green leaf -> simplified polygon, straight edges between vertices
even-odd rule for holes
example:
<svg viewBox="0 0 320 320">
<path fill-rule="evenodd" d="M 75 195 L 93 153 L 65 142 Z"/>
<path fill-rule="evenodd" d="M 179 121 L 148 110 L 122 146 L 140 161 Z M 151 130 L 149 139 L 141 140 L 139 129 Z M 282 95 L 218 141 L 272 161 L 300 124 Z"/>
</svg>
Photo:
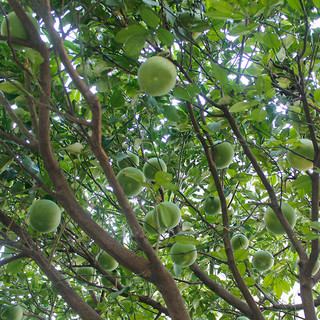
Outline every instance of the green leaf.
<svg viewBox="0 0 320 320">
<path fill-rule="evenodd" d="M 185 88 L 176 86 L 176 87 L 173 88 L 173 93 L 174 97 L 178 99 L 179 100 L 191 101 L 191 98 L 189 93 Z"/>
<path fill-rule="evenodd" d="M 144 22 L 150 27 L 155 29 L 159 24 L 160 20 L 159 16 L 152 10 L 151 9 L 147 7 L 143 7 L 140 12 L 140 14 Z"/>
<path fill-rule="evenodd" d="M 129 26 L 121 30 L 117 33 L 115 37 L 115 41 L 125 44 L 130 38 L 137 36 L 147 37 L 148 31 L 142 26 L 138 24 L 132 24 L 134 25 L 129 25 Z"/>
<path fill-rule="evenodd" d="M 267 115 L 268 115 L 267 111 L 261 108 L 256 109 L 252 110 L 251 115 L 252 119 L 258 122 L 261 122 L 266 119 Z"/>
<path fill-rule="evenodd" d="M 18 85 L 18 86 L 23 88 L 24 87 L 19 81 L 15 81 L 15 80 L 13 81 L 9 81 L 1 82 L 0 85 L 0 90 L 4 92 L 4 93 L 13 94 L 21 94 L 22 92 L 18 87 L 14 85 L 14 83 Z"/>
<path fill-rule="evenodd" d="M 230 114 L 231 113 L 244 112 L 248 110 L 250 106 L 249 103 L 245 102 L 239 102 L 235 104 L 229 109 Z"/>
<path fill-rule="evenodd" d="M 247 286 L 251 286 L 255 285 L 255 280 L 251 277 L 246 277 L 243 279 Z"/>
<path fill-rule="evenodd" d="M 189 235 L 181 232 L 174 236 L 174 240 L 177 242 L 179 242 L 185 244 L 193 244 L 197 246 L 197 245 L 201 245 L 201 241 L 200 241 Z"/>
<path fill-rule="evenodd" d="M 157 36 L 162 43 L 163 44 L 167 46 L 171 46 L 173 43 L 175 39 L 174 35 L 169 31 L 165 29 L 161 28 L 157 30 L 156 33 Z"/>
<path fill-rule="evenodd" d="M 305 193 L 310 194 L 312 189 L 312 183 L 310 177 L 307 175 L 302 175 L 293 181 L 293 187 L 298 190 L 301 189 L 303 189 Z"/>
<path fill-rule="evenodd" d="M 302 12 L 302 8 L 299 0 L 287 0 L 288 3 L 292 9 Z"/>
<path fill-rule="evenodd" d="M 156 183 L 158 183 L 160 185 L 164 185 L 171 182 L 173 177 L 172 174 L 166 172 L 160 171 L 158 171 L 155 176 Z"/>
<path fill-rule="evenodd" d="M 13 161 L 14 159 L 10 156 L 4 156 L 0 158 L 0 174 L 8 168 Z"/>
<path fill-rule="evenodd" d="M 320 101 L 320 89 L 316 89 L 313 94 L 314 94 L 314 97 L 315 101 L 319 103 Z M 320 0 L 319 1 L 320 3 Z"/>
<path fill-rule="evenodd" d="M 234 256 L 235 260 L 237 261 L 241 261 L 245 260 L 249 256 L 249 252 L 247 250 L 243 249 L 239 249 L 235 251 Z"/>
<path fill-rule="evenodd" d="M 320 222 L 316 221 L 311 221 L 310 224 L 310 228 L 315 229 L 319 231 L 320 231 Z"/>
<path fill-rule="evenodd" d="M 143 47 L 145 43 L 146 39 L 145 35 L 137 35 L 129 38 L 127 42 L 125 44 L 125 53 L 130 57 L 132 57 L 140 54 L 140 52 Z"/>
<path fill-rule="evenodd" d="M 178 112 L 176 108 L 176 107 L 169 105 L 171 106 L 164 106 L 163 109 L 163 115 L 169 120 L 174 122 L 178 122 L 180 121 L 180 117 Z"/>
<path fill-rule="evenodd" d="M 240 36 L 249 34 L 253 32 L 258 26 L 257 24 L 252 24 L 248 26 L 243 25 L 239 25 L 232 29 L 231 30 L 229 33 L 230 35 L 235 36 Z"/>
<path fill-rule="evenodd" d="M 7 264 L 6 269 L 7 272 L 12 275 L 19 273 L 22 269 L 24 265 L 22 259 L 17 259 Z"/>
</svg>

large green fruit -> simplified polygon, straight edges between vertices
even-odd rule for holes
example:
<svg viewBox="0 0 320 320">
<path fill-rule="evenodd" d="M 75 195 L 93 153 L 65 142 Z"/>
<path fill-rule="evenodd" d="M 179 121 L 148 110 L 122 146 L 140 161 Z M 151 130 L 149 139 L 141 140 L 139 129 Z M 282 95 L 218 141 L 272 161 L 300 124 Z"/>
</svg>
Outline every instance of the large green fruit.
<svg viewBox="0 0 320 320">
<path fill-rule="evenodd" d="M 8 18 L 9 24 L 10 36 L 15 39 L 26 40 L 24 41 L 30 40 L 28 34 L 21 21 L 17 16 L 15 12 L 10 12 L 7 16 L 7 19 L 4 18 L 1 25 L 1 35 L 6 36 L 8 36 L 8 31 L 7 20 Z M 31 21 L 33 23 L 37 30 L 39 30 L 39 25 L 37 21 L 31 14 L 27 13 L 27 14 Z"/>
<path fill-rule="evenodd" d="M 140 65 L 138 72 L 138 82 L 142 90 L 146 93 L 153 96 L 160 96 L 166 94 L 175 86 L 177 74 L 175 65 L 167 59 L 163 57 L 157 56 L 153 56 Z"/>
<path fill-rule="evenodd" d="M 305 171 L 312 168 L 313 166 L 314 153 L 314 149 L 312 141 L 308 139 L 300 139 L 299 141 L 299 145 L 295 147 L 291 150 L 287 152 L 287 160 L 288 162 L 294 169 L 299 170 Z"/>
<path fill-rule="evenodd" d="M 93 282 L 95 274 L 95 269 L 91 267 L 79 267 L 75 270 L 77 274 L 89 282 Z M 77 279 L 78 283 L 82 284 L 86 283 L 78 277 Z"/>
<path fill-rule="evenodd" d="M 52 231 L 56 230 L 60 223 L 61 219 L 61 211 L 57 204 L 50 200 L 46 199 L 41 199 L 34 202 L 29 209 L 29 218 L 30 224 L 32 228 L 39 232 L 46 233 L 52 232 Z"/>
<path fill-rule="evenodd" d="M 124 192 L 127 197 L 132 197 L 136 196 L 141 192 L 144 185 L 145 179 L 143 172 L 136 168 L 132 167 L 126 167 L 119 172 L 117 176 L 117 179 Z"/>
<path fill-rule="evenodd" d="M 252 264 L 254 268 L 261 272 L 269 270 L 273 266 L 274 262 L 274 259 L 272 255 L 267 251 L 263 250 L 259 250 L 253 255 Z"/>
<path fill-rule="evenodd" d="M 274 234 L 279 235 L 285 234 L 285 231 L 274 211 L 269 207 L 268 207 L 265 213 L 264 217 L 264 221 L 267 228 L 270 232 Z M 281 206 L 282 211 L 289 223 L 292 228 L 293 228 L 296 222 L 296 216 L 295 211 L 290 205 L 286 203 L 282 203 Z"/>
<path fill-rule="evenodd" d="M 204 205 L 204 212 L 207 214 L 213 215 L 219 213 L 221 209 L 221 205 L 220 198 L 217 196 L 210 196 L 205 200 Z"/>
<path fill-rule="evenodd" d="M 167 171 L 167 167 L 165 163 L 162 159 L 160 159 L 153 157 L 155 158 L 151 158 L 144 164 L 143 168 L 143 172 L 145 176 L 148 180 L 155 181 L 155 176 L 158 171 L 168 172 Z"/>
<path fill-rule="evenodd" d="M 194 263 L 197 257 L 196 245 L 192 244 L 187 244 L 176 242 L 172 247 L 170 251 L 170 255 L 172 262 L 173 262 L 181 267 L 185 267 L 189 266 Z"/>
<path fill-rule="evenodd" d="M 21 306 L 17 305 L 16 306 L 8 307 L 5 308 L 3 312 L 1 312 L 1 316 L 0 319 L 3 320 L 21 320 L 23 317 L 23 309 Z"/>
<path fill-rule="evenodd" d="M 175 204 L 171 202 L 165 201 L 160 203 L 157 206 L 157 210 L 153 210 L 153 218 L 154 222 L 159 221 L 160 227 L 163 229 L 169 229 L 173 228 L 179 224 L 181 217 L 181 211 L 179 207 Z"/>
<path fill-rule="evenodd" d="M 110 255 L 106 252 L 102 252 L 99 257 L 98 260 L 99 263 L 103 269 L 107 271 L 111 271 L 115 270 L 118 266 L 118 262 Z"/>
<path fill-rule="evenodd" d="M 221 169 L 225 168 L 230 165 L 233 159 L 234 155 L 234 150 L 232 145 L 228 142 L 223 142 L 214 146 L 214 156 L 216 167 L 217 169 Z"/>
<path fill-rule="evenodd" d="M 241 234 L 235 234 L 231 239 L 231 246 L 234 251 L 238 250 L 239 249 L 247 249 L 249 245 L 249 241 L 247 237 L 245 235 Z"/>
<path fill-rule="evenodd" d="M 143 224 L 145 229 L 149 234 L 156 235 L 157 235 L 159 231 L 160 235 L 163 231 L 162 229 L 157 227 L 157 225 L 154 220 L 155 210 L 150 210 L 144 217 Z"/>
<path fill-rule="evenodd" d="M 120 168 L 123 169 L 127 167 L 135 167 L 139 166 L 139 157 L 135 154 L 129 151 L 125 152 L 127 153 L 122 153 L 117 156 L 117 163 Z"/>
</svg>

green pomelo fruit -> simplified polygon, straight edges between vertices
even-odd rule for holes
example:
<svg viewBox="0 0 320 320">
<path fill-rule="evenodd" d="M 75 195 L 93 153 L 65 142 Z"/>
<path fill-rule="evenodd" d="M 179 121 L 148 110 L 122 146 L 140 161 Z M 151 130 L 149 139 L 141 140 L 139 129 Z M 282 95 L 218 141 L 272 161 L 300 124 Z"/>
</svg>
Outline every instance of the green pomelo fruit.
<svg viewBox="0 0 320 320">
<path fill-rule="evenodd" d="M 213 215 L 219 213 L 221 209 L 221 204 L 220 200 L 218 196 L 210 196 L 205 200 L 204 205 L 204 211 L 206 214 Z"/>
<path fill-rule="evenodd" d="M 79 267 L 75 270 L 77 274 L 89 282 L 93 282 L 95 274 L 95 269 L 91 267 Z M 77 279 L 78 283 L 82 284 L 86 283 L 78 277 Z"/>
<path fill-rule="evenodd" d="M 172 247 L 170 251 L 170 255 L 172 262 L 173 262 L 181 267 L 185 267 L 189 266 L 194 263 L 197 257 L 196 245 L 192 244 L 188 244 L 176 242 Z"/>
<path fill-rule="evenodd" d="M 129 151 L 125 152 L 127 153 L 122 153 L 117 156 L 117 163 L 120 168 L 123 169 L 127 167 L 135 167 L 139 166 L 139 157 L 135 154 Z"/>
<path fill-rule="evenodd" d="M 228 142 L 223 142 L 214 146 L 214 151 L 216 167 L 217 169 L 221 169 L 225 168 L 230 165 L 233 159 L 234 155 L 234 150 L 232 145 Z"/>
<path fill-rule="evenodd" d="M 162 229 L 157 227 L 157 225 L 154 220 L 154 214 L 155 216 L 154 210 L 150 210 L 145 216 L 143 222 L 144 228 L 149 234 L 156 235 L 157 235 L 159 231 L 160 235 L 163 231 Z"/>
<path fill-rule="evenodd" d="M 39 232 L 46 233 L 52 232 L 52 231 L 56 230 L 60 223 L 61 219 L 61 211 L 58 205 L 52 201 L 47 199 L 36 200 L 29 208 L 29 220 L 31 227 L 35 230 Z"/>
<path fill-rule="evenodd" d="M 144 164 L 143 168 L 143 172 L 146 178 L 151 181 L 155 181 L 155 176 L 158 171 L 168 172 L 167 171 L 167 167 L 165 163 L 162 159 L 155 158 L 151 158 Z"/>
<path fill-rule="evenodd" d="M 167 94 L 175 85 L 176 81 L 177 73 L 175 65 L 167 59 L 159 56 L 153 56 L 140 65 L 138 72 L 138 82 L 142 90 L 146 93 L 153 96 L 159 96 Z"/>
<path fill-rule="evenodd" d="M 312 141 L 308 139 L 299 139 L 300 145 L 299 145 L 295 147 L 291 150 L 287 152 L 287 160 L 290 166 L 291 165 L 294 169 L 298 170 L 305 171 L 312 168 L 313 166 L 314 153 L 314 149 Z"/>
<path fill-rule="evenodd" d="M 160 227 L 165 230 L 173 228 L 179 224 L 181 217 L 181 211 L 179 207 L 175 204 L 171 202 L 166 201 L 159 203 L 157 206 L 157 210 L 153 210 L 153 219 L 155 222 L 159 221 Z"/>
<path fill-rule="evenodd" d="M 269 270 L 273 266 L 274 262 L 274 259 L 272 255 L 268 252 L 264 250 L 259 250 L 253 255 L 252 264 L 254 268 L 261 272 Z"/>
<path fill-rule="evenodd" d="M 268 207 L 265 213 L 264 217 L 264 221 L 267 228 L 270 232 L 277 235 L 281 235 L 285 234 L 285 231 L 274 211 L 269 207 Z M 292 228 L 295 226 L 296 220 L 296 216 L 295 211 L 290 205 L 286 203 L 282 203 L 281 206 L 282 211 L 289 223 Z"/>
<path fill-rule="evenodd" d="M 237 249 L 242 249 L 246 250 L 247 249 L 249 245 L 249 241 L 247 237 L 245 235 L 241 234 L 235 234 L 231 239 L 231 246 L 234 251 L 239 250 Z"/>
<path fill-rule="evenodd" d="M 3 20 L 1 24 L 1 35 L 4 36 L 8 36 L 9 33 L 8 30 L 7 20 L 8 18 L 9 24 L 9 29 L 11 38 L 15 39 L 26 40 L 24 41 L 30 40 L 28 34 L 21 21 L 17 16 L 15 12 L 11 12 L 7 15 L 7 19 L 5 17 Z M 39 31 L 39 26 L 38 22 L 31 14 L 27 13 L 28 16 L 38 31 Z M 15 45 L 17 48 L 22 46 L 16 45 Z"/>
<path fill-rule="evenodd" d="M 143 172 L 136 168 L 132 167 L 126 167 L 119 172 L 117 176 L 117 179 L 124 192 L 127 197 L 135 197 L 141 192 L 144 185 L 145 179 Z"/>
<path fill-rule="evenodd" d="M 102 252 L 98 259 L 98 261 L 102 268 L 107 271 L 111 271 L 115 270 L 118 266 L 118 262 L 110 255 L 106 252 Z"/>
<path fill-rule="evenodd" d="M 0 319 L 3 320 L 21 320 L 23 317 L 23 309 L 21 306 L 17 305 L 15 306 L 6 307 L 2 313 Z"/>
</svg>

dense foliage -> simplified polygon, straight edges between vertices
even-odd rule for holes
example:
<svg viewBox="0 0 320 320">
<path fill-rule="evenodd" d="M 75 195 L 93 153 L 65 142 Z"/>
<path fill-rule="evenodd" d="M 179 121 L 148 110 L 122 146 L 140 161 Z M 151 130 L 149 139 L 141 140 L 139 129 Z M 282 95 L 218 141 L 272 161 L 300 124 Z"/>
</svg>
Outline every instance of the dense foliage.
<svg viewBox="0 0 320 320">
<path fill-rule="evenodd" d="M 319 117 L 320 109 L 319 0 L 208 0 L 204 1 L 160 0 L 22 0 L 3 0 L 0 5 L 3 22 L 9 12 L 15 11 L 28 33 L 28 41 L 0 36 L 0 276 L 0 315 L 6 308 L 17 304 L 23 307 L 25 316 L 41 319 L 194 319 L 236 319 L 242 315 L 250 319 L 318 319 L 320 299 L 319 242 Z M 139 66 L 147 59 L 156 55 L 166 58 L 176 66 L 178 82 L 168 94 L 151 96 L 140 90 L 137 77 Z M 57 230 L 47 233 L 36 232 L 29 223 L 29 207 L 37 199 L 48 199 L 58 204 L 61 211 L 61 222 Z M 187 252 L 195 261 L 190 267 L 169 255 L 174 243 L 189 244 L 181 247 L 196 248 L 197 253 Z M 214 161 L 221 142 L 229 142 L 235 150 L 224 150 L 231 163 L 217 167 Z M 272 209 L 282 232 L 273 235 L 265 226 L 264 215 L 267 208 Z M 157 206 L 162 202 L 175 203 L 182 212 L 178 226 L 165 207 L 158 213 Z M 144 181 L 143 168 L 150 158 L 158 159 L 158 169 L 153 172 L 154 179 Z M 116 176 L 127 166 L 137 167 L 139 177 L 127 175 L 121 180 L 128 196 L 125 196 Z M 232 251 L 230 238 L 241 233 L 249 240 L 249 246 Z M 113 258 L 114 271 L 104 270 L 97 259 L 105 251 Z M 251 258 L 261 250 L 272 256 L 267 269 L 259 259 L 254 269 Z M 289 150 L 294 158 L 311 165 L 304 171 L 293 168 L 286 159 Z M 293 152 L 301 147 L 301 139 L 308 139 L 313 158 Z M 212 196 L 220 201 L 213 213 L 203 211 L 205 200 Z M 281 203 L 290 205 L 295 211 L 294 223 L 289 223 L 281 209 Z M 31 14 L 40 24 L 40 33 L 25 13 Z M 128 178 L 139 183 L 138 189 L 128 185 Z M 144 218 L 150 211 L 148 228 Z"/>
</svg>

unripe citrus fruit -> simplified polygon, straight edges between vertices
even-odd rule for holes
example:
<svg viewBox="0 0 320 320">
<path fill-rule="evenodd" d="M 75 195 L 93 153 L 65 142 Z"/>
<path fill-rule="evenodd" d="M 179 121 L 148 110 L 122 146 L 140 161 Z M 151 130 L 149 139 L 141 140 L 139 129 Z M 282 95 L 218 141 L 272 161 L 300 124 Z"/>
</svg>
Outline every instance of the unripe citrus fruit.
<svg viewBox="0 0 320 320">
<path fill-rule="evenodd" d="M 89 282 L 93 282 L 95 273 L 95 269 L 91 267 L 79 267 L 75 270 L 77 274 Z M 78 277 L 77 280 L 80 284 L 84 284 L 85 282 Z"/>
<path fill-rule="evenodd" d="M 143 172 L 145 176 L 148 180 L 155 181 L 155 176 L 158 171 L 168 172 L 167 171 L 167 167 L 165 163 L 162 159 L 160 159 L 153 157 L 155 158 L 151 158 L 144 164 L 143 168 Z"/>
<path fill-rule="evenodd" d="M 217 169 L 221 169 L 225 168 L 230 165 L 233 159 L 234 155 L 234 150 L 232 145 L 228 142 L 223 142 L 214 146 L 214 156 L 216 167 Z"/>
<path fill-rule="evenodd" d="M 1 315 L 0 319 L 5 320 L 21 320 L 23 317 L 23 309 L 21 306 L 17 305 L 15 306 L 9 306 L 5 308 Z"/>
<path fill-rule="evenodd" d="M 181 211 L 179 207 L 175 204 L 171 202 L 165 201 L 160 203 L 157 206 L 157 210 L 153 210 L 153 218 L 154 222 L 159 221 L 160 227 L 163 229 L 169 229 L 173 228 L 179 224 L 181 217 Z"/>
<path fill-rule="evenodd" d="M 271 207 L 268 207 L 265 213 L 264 217 L 264 221 L 267 228 L 270 232 L 274 234 L 279 235 L 285 234 L 285 231 L 278 218 L 275 213 Z M 282 203 L 281 205 L 281 209 L 283 213 L 288 221 L 291 227 L 293 228 L 296 222 L 296 216 L 295 211 L 290 205 L 286 203 Z"/>
<path fill-rule="evenodd" d="M 250 319 L 244 316 L 241 316 L 236 319 L 238 320 L 248 320 Z"/>
<path fill-rule="evenodd" d="M 172 262 L 173 262 L 181 267 L 185 267 L 189 266 L 194 263 L 197 257 L 196 245 L 192 244 L 187 244 L 176 242 L 172 247 L 170 251 L 170 255 Z"/>
<path fill-rule="evenodd" d="M 150 234 L 155 235 L 159 234 L 158 233 L 159 231 L 160 235 L 163 231 L 162 229 L 157 227 L 157 225 L 154 220 L 154 210 L 150 210 L 145 216 L 143 222 L 145 230 Z"/>
<path fill-rule="evenodd" d="M 61 211 L 58 205 L 54 202 L 50 200 L 46 199 L 41 199 L 36 201 L 29 207 L 29 220 L 31 227 L 35 230 L 39 232 L 46 233 L 52 232 L 52 231 L 56 230 L 60 223 L 61 219 Z"/>
<path fill-rule="evenodd" d="M 129 151 L 125 152 L 127 153 L 122 153 L 117 156 L 117 162 L 118 166 L 122 169 L 128 167 L 135 167 L 139 166 L 139 157 L 135 154 Z"/>
<path fill-rule="evenodd" d="M 166 94 L 175 86 L 177 74 L 175 65 L 167 59 L 163 57 L 157 56 L 153 56 L 140 65 L 138 72 L 138 82 L 142 90 L 146 93 L 153 96 L 160 96 Z"/>
<path fill-rule="evenodd" d="M 314 149 L 312 141 L 308 139 L 299 139 L 300 145 L 299 145 L 295 147 L 291 150 L 287 152 L 287 160 L 289 164 L 290 165 L 297 170 L 305 171 L 312 168 L 313 167 Z"/>
<path fill-rule="evenodd" d="M 28 41 L 26 40 L 30 40 L 28 34 L 21 21 L 18 17 L 15 12 L 11 12 L 7 15 L 7 19 L 5 18 L 3 20 L 1 24 L 1 35 L 6 36 L 8 36 L 8 30 L 7 21 L 8 18 L 9 24 L 10 35 L 12 39 L 13 38 Z M 39 30 L 39 26 L 37 21 L 31 14 L 27 13 L 27 14 L 31 21 L 33 23 L 37 30 Z"/>
<path fill-rule="evenodd" d="M 117 176 L 117 179 L 124 192 L 127 197 L 132 197 L 136 196 L 142 191 L 143 185 L 145 181 L 145 177 L 143 173 L 138 169 L 133 167 L 126 167 L 119 172 Z"/>
<path fill-rule="evenodd" d="M 239 249 L 247 249 L 249 245 L 249 241 L 247 237 L 245 235 L 241 234 L 235 234 L 231 239 L 231 246 L 234 251 L 238 250 Z"/>
<path fill-rule="evenodd" d="M 255 269 L 262 272 L 268 270 L 272 267 L 274 263 L 274 259 L 272 255 L 268 252 L 264 250 L 259 250 L 253 255 L 252 264 Z"/>
<path fill-rule="evenodd" d="M 205 200 L 204 205 L 204 211 L 206 214 L 210 214 L 213 215 L 219 213 L 221 209 L 221 205 L 220 198 L 217 196 L 210 196 Z"/>
<path fill-rule="evenodd" d="M 107 271 L 111 271 L 115 270 L 118 266 L 118 262 L 110 255 L 106 252 L 102 252 L 98 259 L 98 261 L 102 268 Z"/>
</svg>

